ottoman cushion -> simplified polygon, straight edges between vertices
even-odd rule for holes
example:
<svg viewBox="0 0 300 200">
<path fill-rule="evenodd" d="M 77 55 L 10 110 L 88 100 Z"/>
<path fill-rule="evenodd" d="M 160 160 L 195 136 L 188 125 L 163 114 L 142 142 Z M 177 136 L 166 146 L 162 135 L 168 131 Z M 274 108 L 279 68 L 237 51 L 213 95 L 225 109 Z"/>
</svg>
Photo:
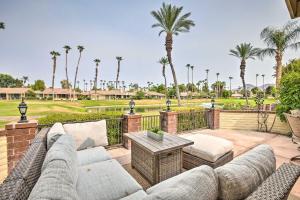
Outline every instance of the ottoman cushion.
<svg viewBox="0 0 300 200">
<path fill-rule="evenodd" d="M 194 141 L 194 144 L 183 148 L 183 151 L 190 154 L 208 161 L 213 162 L 217 161 L 218 159 L 227 153 L 233 150 L 233 144 L 232 142 L 225 139 L 213 136 L 202 134 L 185 134 L 187 135 L 182 135 L 181 137 Z"/>
</svg>

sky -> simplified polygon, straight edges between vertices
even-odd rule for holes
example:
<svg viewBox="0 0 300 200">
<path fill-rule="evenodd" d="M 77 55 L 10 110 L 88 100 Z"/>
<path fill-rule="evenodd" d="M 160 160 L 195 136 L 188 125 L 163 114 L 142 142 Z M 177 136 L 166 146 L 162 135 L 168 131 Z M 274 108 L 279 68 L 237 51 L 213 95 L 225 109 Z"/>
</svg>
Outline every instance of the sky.
<svg viewBox="0 0 300 200">
<path fill-rule="evenodd" d="M 47 86 L 50 86 L 52 75 L 52 60 L 49 52 L 53 50 L 62 53 L 57 62 L 55 87 L 60 87 L 60 81 L 65 79 L 65 58 L 63 46 L 68 45 L 72 47 L 69 56 L 69 80 L 73 82 L 78 55 L 77 44 L 85 47 L 80 64 L 78 78 L 83 88 L 83 79 L 92 80 L 95 75 L 95 65 L 93 61 L 96 57 L 101 60 L 99 75 L 99 80 L 115 80 L 117 69 L 116 55 L 125 58 L 121 63 L 120 80 L 128 83 L 137 83 L 143 86 L 149 81 L 156 83 L 163 83 L 163 78 L 161 74 L 161 66 L 157 61 L 166 54 L 164 46 L 165 35 L 158 36 L 159 30 L 150 26 L 157 21 L 150 15 L 150 11 L 159 9 L 163 2 L 170 3 L 179 6 L 183 6 L 183 13 L 191 12 L 191 18 L 197 26 L 191 28 L 190 33 L 182 33 L 174 37 L 173 60 L 179 83 L 187 83 L 187 73 L 186 64 L 194 65 L 194 82 L 205 79 L 205 69 L 210 69 L 209 76 L 209 83 L 216 81 L 216 73 L 220 72 L 220 80 L 228 82 L 228 77 L 233 76 L 232 86 L 237 87 L 241 85 L 241 80 L 239 76 L 239 60 L 229 55 L 229 50 L 242 42 L 250 42 L 256 47 L 266 47 L 260 39 L 260 31 L 267 26 L 282 26 L 291 19 L 284 0 L 214 0 L 165 1 L 133 0 L 86 0 L 0 0 L 0 21 L 6 22 L 6 30 L 0 30 L 0 73 L 7 73 L 16 77 L 29 76 L 29 82 L 39 79 L 45 80 Z M 274 83 L 276 79 L 272 77 L 275 59 L 271 57 L 263 60 L 248 60 L 246 70 L 246 83 L 255 84 L 255 73 L 266 74 L 265 83 Z M 289 50 L 284 54 L 283 64 L 298 56 L 299 52 Z M 171 70 L 167 68 L 168 83 L 172 83 Z M 259 76 L 258 84 L 262 85 L 262 78 Z"/>
</svg>

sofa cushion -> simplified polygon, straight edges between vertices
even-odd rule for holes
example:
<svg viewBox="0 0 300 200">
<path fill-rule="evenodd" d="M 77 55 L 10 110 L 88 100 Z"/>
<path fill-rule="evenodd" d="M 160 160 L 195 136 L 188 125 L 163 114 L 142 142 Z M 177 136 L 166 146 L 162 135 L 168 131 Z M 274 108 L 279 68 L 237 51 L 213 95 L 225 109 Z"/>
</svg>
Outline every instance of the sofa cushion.
<svg viewBox="0 0 300 200">
<path fill-rule="evenodd" d="M 141 200 L 148 195 L 147 194 L 144 190 L 140 190 L 132 194 L 121 199 L 119 200 Z"/>
<path fill-rule="evenodd" d="M 195 156 L 211 162 L 214 162 L 227 153 L 233 150 L 233 146 L 232 142 L 225 139 L 213 136 L 202 134 L 185 134 L 187 135 L 182 135 L 181 137 L 194 141 L 194 144 L 183 148 L 183 151 L 187 153 L 191 154 Z"/>
<path fill-rule="evenodd" d="M 218 176 L 220 189 L 219 190 L 219 198 L 221 199 L 228 200 L 243 199 L 251 193 L 268 177 L 275 171 L 276 167 L 276 162 L 274 153 L 272 149 L 269 145 L 260 145 L 242 155 L 236 158 L 227 164 L 216 169 L 215 170 Z"/>
<path fill-rule="evenodd" d="M 77 190 L 78 194 L 81 199 L 90 200 L 97 200 L 99 199 L 104 200 L 108 200 L 119 199 L 125 197 L 134 193 L 142 189 L 142 188 L 128 173 L 116 160 L 112 159 L 106 161 L 94 163 L 89 165 L 86 165 L 79 167 L 79 176 L 77 184 Z"/>
<path fill-rule="evenodd" d="M 100 120 L 102 121 L 92 122 L 79 123 L 69 124 L 64 124 L 63 126 L 66 132 L 66 133 L 71 134 L 74 138 L 76 142 L 77 151 L 78 150 L 80 150 L 92 147 L 100 146 L 104 146 L 108 145 L 107 133 L 106 128 L 106 121 L 104 120 Z"/>
<path fill-rule="evenodd" d="M 45 168 L 30 194 L 28 200 L 51 200 L 55 199 L 64 200 L 75 200 L 79 199 L 76 190 L 76 183 L 74 182 L 72 174 L 71 174 L 67 163 L 62 160 L 53 160 L 48 163 L 46 168 Z"/>
<path fill-rule="evenodd" d="M 48 132 L 47 137 L 47 149 L 49 150 L 53 144 L 61 135 L 65 134 L 65 131 L 62 124 L 60 123 L 55 123 L 50 129 Z"/>
<path fill-rule="evenodd" d="M 83 165 L 91 164 L 97 162 L 103 161 L 111 159 L 110 155 L 107 152 L 104 147 L 98 146 L 100 147 L 96 147 L 82 150 L 78 151 L 77 150 L 78 165 L 82 166 Z"/>
<path fill-rule="evenodd" d="M 162 200 L 160 199 L 169 200 L 216 200 L 218 195 L 218 180 L 216 175 L 211 167 L 204 165 L 203 166 L 197 167 L 176 176 L 172 178 L 166 180 L 150 188 L 145 192 L 149 195 L 142 200 Z"/>
<path fill-rule="evenodd" d="M 64 134 L 55 142 L 47 153 L 44 161 L 42 167 L 42 172 L 46 169 L 47 169 L 49 164 L 52 162 L 56 161 L 61 162 L 66 164 L 64 165 L 68 170 L 68 172 L 73 179 L 74 182 L 76 183 L 78 175 L 77 165 L 77 155 L 75 147 L 75 142 L 72 136 L 68 134 Z"/>
</svg>

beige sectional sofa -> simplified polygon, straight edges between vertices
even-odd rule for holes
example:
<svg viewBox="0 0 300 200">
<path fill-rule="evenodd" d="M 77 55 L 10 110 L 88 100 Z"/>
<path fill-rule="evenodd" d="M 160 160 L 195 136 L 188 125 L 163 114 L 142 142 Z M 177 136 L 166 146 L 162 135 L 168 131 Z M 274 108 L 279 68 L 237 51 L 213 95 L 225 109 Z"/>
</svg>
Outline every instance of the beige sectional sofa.
<svg viewBox="0 0 300 200">
<path fill-rule="evenodd" d="M 67 199 L 98 200 L 160 200 L 164 199 L 171 200 L 211 200 L 224 199 L 229 200 L 242 199 L 274 199 L 268 197 L 277 197 L 275 199 L 284 199 L 299 176 L 300 172 L 300 167 L 296 166 L 285 165 L 279 169 L 279 173 L 275 173 L 275 158 L 274 153 L 271 147 L 267 145 L 261 145 L 246 153 L 223 166 L 215 169 L 205 165 L 191 169 L 177 176 L 173 177 L 153 186 L 145 191 L 138 183 L 116 160 L 112 159 L 102 145 L 107 144 L 106 128 L 105 121 L 91 122 L 79 124 L 55 124 L 49 131 L 47 135 L 47 146 L 48 150 L 41 169 L 41 174 L 36 183 L 29 196 L 30 200 L 54 199 L 63 200 Z M 277 188 L 273 182 L 278 183 L 277 178 L 284 177 L 288 182 L 279 182 L 281 186 Z M 282 173 L 288 170 L 289 174 Z M 89 126 L 94 127 L 89 129 Z"/>
</svg>

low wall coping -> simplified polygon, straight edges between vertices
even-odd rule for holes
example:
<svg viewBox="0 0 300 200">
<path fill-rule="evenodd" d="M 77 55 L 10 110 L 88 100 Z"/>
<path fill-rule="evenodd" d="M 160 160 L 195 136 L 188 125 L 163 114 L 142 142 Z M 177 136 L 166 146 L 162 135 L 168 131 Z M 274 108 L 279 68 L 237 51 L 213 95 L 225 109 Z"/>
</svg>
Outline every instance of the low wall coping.
<svg viewBox="0 0 300 200">
<path fill-rule="evenodd" d="M 234 113 L 258 113 L 258 110 L 221 110 L 221 112 Z M 265 112 L 270 114 L 274 114 L 277 112 L 273 111 L 263 111 L 263 110 L 260 112 Z"/>
</svg>

